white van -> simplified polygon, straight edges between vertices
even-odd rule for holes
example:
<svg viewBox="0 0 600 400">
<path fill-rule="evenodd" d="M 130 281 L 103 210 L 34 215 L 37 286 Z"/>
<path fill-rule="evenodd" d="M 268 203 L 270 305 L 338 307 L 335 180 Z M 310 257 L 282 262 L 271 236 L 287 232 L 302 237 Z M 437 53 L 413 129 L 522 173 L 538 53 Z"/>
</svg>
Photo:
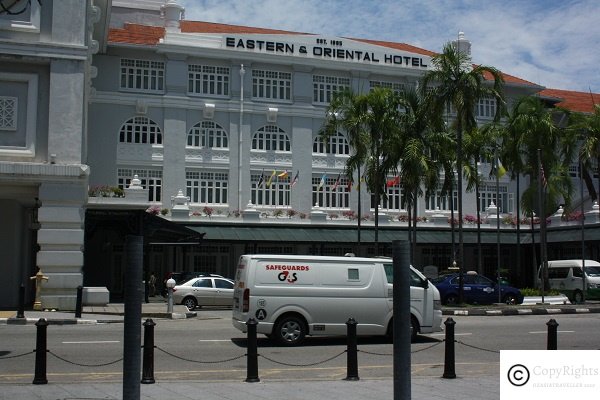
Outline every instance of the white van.
<svg viewBox="0 0 600 400">
<path fill-rule="evenodd" d="M 391 259 L 372 258 L 283 255 L 242 255 L 239 261 L 235 280 L 232 324 L 243 333 L 247 331 L 246 321 L 254 317 L 258 322 L 257 331 L 285 345 L 296 345 L 303 341 L 306 335 L 345 335 L 347 330 L 346 323 L 350 317 L 357 320 L 357 335 L 391 335 L 393 306 L 393 267 Z M 419 333 L 441 332 L 442 315 L 439 291 L 418 271 L 410 266 L 411 291 L 410 299 L 412 334 L 413 339 Z"/>
<path fill-rule="evenodd" d="M 580 303 L 583 299 L 583 274 L 582 267 L 584 262 L 580 259 L 574 259 L 570 260 L 558 260 L 548 261 L 548 275 L 550 288 L 558 290 L 566 295 L 573 303 Z M 586 286 L 585 299 L 600 299 L 600 263 L 593 260 L 585 260 L 585 276 Z M 541 266 L 538 272 L 538 287 L 541 287 Z"/>
</svg>

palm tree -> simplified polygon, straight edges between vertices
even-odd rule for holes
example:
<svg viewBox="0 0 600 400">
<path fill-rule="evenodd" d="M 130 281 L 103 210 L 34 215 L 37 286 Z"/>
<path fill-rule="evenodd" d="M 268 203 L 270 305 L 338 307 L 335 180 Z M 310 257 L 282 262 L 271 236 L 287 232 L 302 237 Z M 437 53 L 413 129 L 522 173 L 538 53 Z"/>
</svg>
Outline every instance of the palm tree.
<svg viewBox="0 0 600 400">
<path fill-rule="evenodd" d="M 409 219 L 409 241 L 411 245 L 411 264 L 414 259 L 416 248 L 417 212 L 416 206 L 418 198 L 423 195 L 423 189 L 430 191 L 439 185 L 440 168 L 441 164 L 434 158 L 437 154 L 436 147 L 448 146 L 449 138 L 441 128 L 433 125 L 434 120 L 429 116 L 426 99 L 413 89 L 409 89 L 400 94 L 400 104 L 402 112 L 400 118 L 400 128 L 391 150 L 390 165 L 399 167 L 401 185 L 404 190 Z"/>
<path fill-rule="evenodd" d="M 510 174 L 509 176 L 511 180 L 516 180 L 516 216 L 517 220 L 516 229 L 516 243 L 517 247 L 516 256 L 516 264 L 519 271 L 521 267 L 520 229 L 521 213 L 521 194 L 520 185 L 521 181 L 520 177 L 524 169 L 523 152 L 523 133 L 518 126 L 518 101 L 509 112 L 508 119 L 501 132 L 501 143 L 500 147 L 501 151 L 500 157 L 505 167 Z M 537 263 L 534 256 L 532 261 L 534 274 L 537 268 Z"/>
<path fill-rule="evenodd" d="M 559 119 L 556 115 L 563 112 L 559 109 L 550 109 L 537 97 L 528 96 L 520 99 L 515 105 L 515 113 L 511 120 L 512 127 L 522 132 L 521 142 L 523 158 L 523 172 L 528 175 L 533 183 L 523 192 L 522 204 L 526 212 L 538 211 L 539 218 L 544 218 L 551 214 L 563 203 L 567 207 L 570 203 L 573 186 L 569 171 L 570 162 L 574 159 L 576 138 L 570 131 L 556 125 Z M 540 181 L 538 165 L 538 149 L 541 149 L 541 161 L 546 180 L 545 184 L 544 209 L 540 209 L 537 199 Z"/>
<path fill-rule="evenodd" d="M 532 215 L 536 210 L 541 221 L 542 229 L 545 225 L 546 217 L 555 211 L 560 204 L 564 204 L 568 208 L 573 187 L 569 172 L 569 166 L 574 157 L 576 138 L 572 131 L 559 127 L 556 122 L 561 119 L 556 116 L 563 112 L 558 109 L 550 109 L 537 97 L 530 96 L 519 99 L 515 105 L 510 119 L 508 136 L 519 141 L 511 147 L 522 156 L 520 160 L 517 156 L 508 158 L 513 167 L 518 169 L 522 167 L 521 172 L 529 177 L 531 184 L 524 192 L 521 203 L 526 213 Z M 544 260 L 545 250 L 542 236 L 541 243 L 542 262 Z M 544 193 L 542 197 L 543 205 L 538 201 L 540 190 Z M 541 162 L 544 176 L 540 176 L 539 162 Z M 544 273 L 545 287 L 548 287 L 547 274 Z M 534 263 L 532 273 L 535 277 L 537 267 Z"/>
<path fill-rule="evenodd" d="M 463 289 L 462 272 L 464 268 L 464 251 L 462 207 L 463 173 L 462 165 L 464 161 L 463 152 L 463 132 L 472 130 L 477 126 L 476 115 L 476 108 L 480 99 L 490 97 L 496 99 L 497 108 L 496 115 L 498 116 L 504 102 L 504 98 L 502 93 L 503 81 L 501 73 L 495 68 L 488 66 L 473 66 L 469 54 L 459 51 L 458 47 L 448 43 L 444 46 L 442 53 L 432 56 L 433 69 L 425 73 L 421 80 L 420 88 L 424 93 L 430 90 L 435 94 L 431 98 L 435 100 L 432 108 L 434 115 L 443 116 L 442 112 L 448 105 L 456 113 L 454 123 L 457 145 L 457 161 L 458 207 L 459 257 L 460 276 L 459 301 L 462 302 Z M 491 86 L 486 83 L 487 79 L 494 81 Z"/>
<path fill-rule="evenodd" d="M 350 145 L 355 152 L 346 161 L 346 172 L 350 180 L 356 171 L 364 168 L 364 177 L 367 188 L 375 198 L 374 204 L 375 220 L 375 236 L 376 252 L 378 252 L 378 240 L 379 212 L 378 208 L 381 198 L 385 193 L 386 175 L 395 169 L 388 150 L 396 138 L 399 125 L 399 100 L 397 95 L 389 89 L 377 87 L 365 94 L 356 94 L 349 90 L 341 91 L 335 95 L 327 110 L 325 121 L 320 131 L 321 137 L 325 139 L 341 128 L 346 131 Z"/>
<path fill-rule="evenodd" d="M 479 169 L 479 162 L 481 158 L 487 162 L 494 161 L 494 149 L 496 148 L 497 136 L 497 131 L 496 124 L 489 124 L 482 128 L 475 128 L 469 131 L 465 132 L 464 141 L 465 165 L 463 170 L 467 181 L 467 191 L 475 191 L 476 207 L 477 236 L 478 258 L 477 271 L 481 274 L 483 273 L 482 256 L 481 231 L 481 213 L 480 190 L 482 179 Z M 497 198 L 497 206 L 499 206 Z"/>
<path fill-rule="evenodd" d="M 573 124 L 573 128 L 578 129 L 581 133 L 581 138 L 583 142 L 580 149 L 580 157 L 583 167 L 582 174 L 592 201 L 598 201 L 598 195 L 591 178 L 594 172 L 594 168 L 600 165 L 600 105 L 596 104 L 594 107 L 594 113 L 589 115 L 579 114 L 574 115 L 575 119 Z M 596 160 L 596 166 L 593 165 L 592 160 Z M 600 189 L 600 174 L 599 176 L 599 191 Z"/>
</svg>

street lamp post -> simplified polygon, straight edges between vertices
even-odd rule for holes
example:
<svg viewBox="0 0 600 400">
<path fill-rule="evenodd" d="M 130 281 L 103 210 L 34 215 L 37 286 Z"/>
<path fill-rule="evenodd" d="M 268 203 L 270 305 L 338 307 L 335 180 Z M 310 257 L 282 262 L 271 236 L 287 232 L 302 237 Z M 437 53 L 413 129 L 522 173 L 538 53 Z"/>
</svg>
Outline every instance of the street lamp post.
<svg viewBox="0 0 600 400">
<path fill-rule="evenodd" d="M 168 298 L 167 309 L 167 313 L 172 313 L 173 311 L 173 288 L 175 287 L 176 283 L 177 282 L 173 279 L 171 278 L 167 280 L 166 284 L 168 293 L 167 294 Z"/>
</svg>

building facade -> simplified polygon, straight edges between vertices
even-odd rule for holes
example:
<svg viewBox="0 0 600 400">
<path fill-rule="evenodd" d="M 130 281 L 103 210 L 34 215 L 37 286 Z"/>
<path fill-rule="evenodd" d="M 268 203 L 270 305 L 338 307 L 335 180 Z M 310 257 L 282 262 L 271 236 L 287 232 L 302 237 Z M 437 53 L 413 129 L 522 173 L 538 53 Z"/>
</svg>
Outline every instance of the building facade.
<svg viewBox="0 0 600 400">
<path fill-rule="evenodd" d="M 430 69 L 433 52 L 402 43 L 346 38 L 185 20 L 184 10 L 176 0 L 66 0 L 42 2 L 22 1 L 23 14 L 0 14 L 0 205 L 2 251 L 8 261 L 0 264 L 0 272 L 11 278 L 0 283 L 0 304 L 14 307 L 20 283 L 25 282 L 31 300 L 32 288 L 26 283 L 39 267 L 49 279 L 43 288 L 43 308 L 73 309 L 77 285 L 108 287 L 118 300 L 127 268 L 121 234 L 117 225 L 105 231 L 97 229 L 103 217 L 110 220 L 110 209 L 147 209 L 205 236 L 201 244 L 182 242 L 186 230 L 145 242 L 145 269 L 160 275 L 168 271 L 197 270 L 232 276 L 238 256 L 245 253 L 343 254 L 351 251 L 363 255 L 389 254 L 392 240 L 409 238 L 401 184 L 389 184 L 387 198 L 376 206 L 357 174 L 351 187 L 343 169 L 352 150 L 342 130 L 325 142 L 318 136 L 333 94 L 344 87 L 363 94 L 378 86 L 400 91 L 415 87 L 420 77 Z M 516 252 L 531 264 L 535 257 L 535 227 L 522 226 L 522 237 L 508 224 L 496 230 L 495 206 L 499 204 L 503 218 L 516 212 L 515 183 L 506 175 L 501 179 L 498 199 L 495 180 L 489 178 L 482 186 L 479 200 L 464 188 L 464 216 L 475 216 L 477 200 L 489 220 L 482 229 L 484 247 L 479 250 L 473 224 L 465 227 L 465 257 L 471 270 L 480 250 L 484 255 L 485 273 L 496 267 L 498 256 L 513 277 L 528 283 L 530 269 L 515 265 Z M 438 193 L 419 199 L 417 209 L 420 217 L 415 265 L 451 267 L 455 252 L 455 231 L 448 222 L 456 210 L 456 190 L 452 200 Z M 592 111 L 579 103 L 580 93 L 548 89 L 504 73 L 508 105 L 523 95 L 539 94 L 550 103 L 564 103 L 575 111 Z M 566 244 L 553 248 L 555 257 L 572 257 L 578 246 L 571 226 L 558 229 L 550 239 Z M 484 123 L 492 119 L 496 106 L 491 99 L 481 99 L 477 108 L 479 122 Z M 590 257 L 598 257 L 595 227 L 591 218 L 586 221 Z M 374 241 L 374 207 L 380 207 L 379 250 Z M 462 35 L 457 45 L 470 52 L 470 42 Z M 481 176 L 488 177 L 492 165 L 481 163 Z M 86 208 L 95 226 L 84 225 Z M 143 191 L 130 190 L 137 177 Z M 502 254 L 496 253 L 498 239 L 504 245 Z"/>
<path fill-rule="evenodd" d="M 41 300 L 46 308 L 72 309 L 75 304 L 75 288 L 82 283 L 82 276 L 84 233 L 83 226 L 88 184 L 89 168 L 85 162 L 88 142 L 86 137 L 87 105 L 91 73 L 90 58 L 97 47 L 91 37 L 92 26 L 100 17 L 99 9 L 86 1 L 67 0 L 45 2 L 29 1 L 3 2 L 3 9 L 0 15 L 0 219 L 0 242 L 2 258 L 0 265 L 0 306 L 5 307 L 17 307 L 19 287 L 25 285 L 27 302 L 31 300 L 34 292 L 30 279 L 40 269 L 49 280 L 45 282 Z"/>
</svg>

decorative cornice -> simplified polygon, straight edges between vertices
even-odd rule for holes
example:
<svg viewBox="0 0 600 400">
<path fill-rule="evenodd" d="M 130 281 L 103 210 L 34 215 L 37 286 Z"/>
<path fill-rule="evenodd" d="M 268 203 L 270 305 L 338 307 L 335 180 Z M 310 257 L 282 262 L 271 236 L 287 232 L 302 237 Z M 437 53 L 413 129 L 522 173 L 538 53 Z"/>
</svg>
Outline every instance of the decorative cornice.
<svg viewBox="0 0 600 400">
<path fill-rule="evenodd" d="M 8 176 L 14 178 L 14 179 L 33 178 L 55 177 L 60 178 L 85 177 L 89 176 L 90 171 L 89 166 L 82 164 L 57 164 L 35 163 L 26 163 L 0 162 L 0 178 L 4 179 Z"/>
</svg>

